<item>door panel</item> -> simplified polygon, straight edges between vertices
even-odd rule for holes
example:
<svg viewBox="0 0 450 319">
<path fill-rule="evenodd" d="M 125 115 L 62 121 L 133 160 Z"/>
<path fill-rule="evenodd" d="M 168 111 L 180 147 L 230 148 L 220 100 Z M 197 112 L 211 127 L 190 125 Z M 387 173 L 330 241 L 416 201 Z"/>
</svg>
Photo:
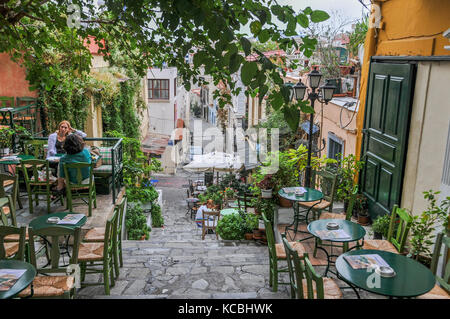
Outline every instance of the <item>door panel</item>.
<svg viewBox="0 0 450 319">
<path fill-rule="evenodd" d="M 360 176 L 360 184 L 362 192 L 367 196 L 370 214 L 373 219 L 379 215 L 383 215 L 391 212 L 394 204 L 400 203 L 401 191 L 405 158 L 412 97 L 414 70 L 414 65 L 406 64 L 372 63 L 369 76 L 367 102 L 365 116 L 361 157 L 365 164 Z"/>
</svg>

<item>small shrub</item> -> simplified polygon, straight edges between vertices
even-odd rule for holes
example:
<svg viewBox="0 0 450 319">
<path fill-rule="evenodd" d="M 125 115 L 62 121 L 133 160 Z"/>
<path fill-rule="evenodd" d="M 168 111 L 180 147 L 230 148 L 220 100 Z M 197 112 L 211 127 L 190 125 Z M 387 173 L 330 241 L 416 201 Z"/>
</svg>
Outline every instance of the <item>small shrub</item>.
<svg viewBox="0 0 450 319">
<path fill-rule="evenodd" d="M 218 221 L 216 230 L 222 239 L 227 240 L 239 240 L 244 238 L 245 230 L 243 226 L 245 222 L 242 217 L 238 214 L 232 214 L 224 216 Z"/>
<path fill-rule="evenodd" d="M 133 240 L 140 240 L 145 235 L 145 239 L 149 239 L 149 235 L 151 228 L 147 224 L 146 216 L 143 212 L 143 210 L 139 204 L 134 205 L 136 206 L 128 206 L 127 208 L 126 221 L 126 225 L 128 233 L 128 239 Z"/>
<path fill-rule="evenodd" d="M 161 207 L 157 204 L 153 204 L 152 206 L 151 213 L 152 223 L 152 227 L 162 227 L 164 224 L 164 220 L 161 213 Z"/>
<path fill-rule="evenodd" d="M 373 232 L 380 233 L 386 238 L 387 237 L 389 228 L 390 221 L 390 217 L 387 213 L 386 215 L 381 216 L 376 219 L 375 220 L 372 225 Z"/>
</svg>

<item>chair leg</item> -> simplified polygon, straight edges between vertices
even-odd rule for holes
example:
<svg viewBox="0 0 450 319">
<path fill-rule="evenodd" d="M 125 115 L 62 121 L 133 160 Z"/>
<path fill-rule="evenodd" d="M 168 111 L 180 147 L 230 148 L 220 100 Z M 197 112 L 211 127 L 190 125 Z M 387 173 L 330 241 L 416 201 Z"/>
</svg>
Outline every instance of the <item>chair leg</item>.
<svg viewBox="0 0 450 319">
<path fill-rule="evenodd" d="M 88 216 L 91 217 L 92 215 L 92 195 L 90 194 L 88 198 L 89 202 L 88 205 L 89 207 L 88 212 Z"/>
<path fill-rule="evenodd" d="M 17 201 L 20 209 L 23 209 L 23 207 L 22 203 L 20 199 L 20 195 L 18 191 L 17 194 Z"/>
<path fill-rule="evenodd" d="M 115 273 L 115 277 L 118 278 L 120 274 L 119 263 L 119 249 L 117 243 L 114 248 L 114 252 L 113 254 L 114 260 L 113 264 L 114 264 Z"/>
<path fill-rule="evenodd" d="M 102 266 L 104 267 L 103 272 L 104 281 L 105 293 L 106 295 L 110 295 L 110 289 L 109 280 L 110 276 L 109 269 L 109 262 L 107 261 L 104 262 L 106 263 Z"/>
<path fill-rule="evenodd" d="M 315 243 L 314 248 L 313 257 L 316 257 L 317 249 L 317 247 L 319 243 L 317 242 L 321 241 L 317 238 L 315 238 Z"/>
<path fill-rule="evenodd" d="M 28 191 L 29 193 L 28 192 L 29 204 L 29 210 L 30 214 L 33 214 L 33 202 L 32 193 L 31 195 L 30 191 Z"/>
<path fill-rule="evenodd" d="M 273 264 L 273 292 L 277 292 L 278 288 L 278 272 L 277 261 L 274 261 Z"/>
<path fill-rule="evenodd" d="M 86 273 L 86 262 L 82 262 L 81 265 L 80 282 L 84 282 Z"/>
<path fill-rule="evenodd" d="M 120 267 L 123 267 L 123 261 L 122 254 L 122 250 L 121 239 L 119 242 L 119 257 Z"/>
</svg>

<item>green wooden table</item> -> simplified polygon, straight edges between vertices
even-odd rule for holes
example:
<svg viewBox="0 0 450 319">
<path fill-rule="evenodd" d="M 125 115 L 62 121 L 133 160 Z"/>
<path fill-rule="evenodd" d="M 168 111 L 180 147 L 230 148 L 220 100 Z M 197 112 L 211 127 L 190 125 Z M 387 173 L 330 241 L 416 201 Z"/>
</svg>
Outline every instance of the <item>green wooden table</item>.
<svg viewBox="0 0 450 319">
<path fill-rule="evenodd" d="M 74 213 L 76 212 L 57 212 L 38 217 L 34 219 L 29 223 L 29 227 L 33 228 L 33 230 L 36 230 L 49 227 L 56 226 L 62 226 L 72 228 L 81 227 L 87 222 L 87 217 L 85 216 L 76 224 L 72 225 L 68 224 L 62 224 L 50 223 L 46 220 L 51 217 L 57 217 L 63 219 L 66 215 Z M 60 248 L 62 248 L 61 254 L 66 254 L 70 257 L 69 246 L 69 242 L 70 236 L 67 236 L 65 244 L 61 244 Z M 45 238 L 44 239 L 47 245 L 51 247 L 51 243 Z M 43 267 L 47 267 L 51 261 L 49 258 L 47 265 Z"/>
<path fill-rule="evenodd" d="M 46 220 L 51 217 L 57 217 L 61 219 L 63 219 L 66 215 L 71 214 L 78 214 L 74 212 L 55 212 L 57 213 L 53 213 L 41 216 L 34 219 L 29 223 L 29 227 L 33 228 L 33 230 L 37 230 L 43 228 L 55 226 L 61 226 L 73 228 L 78 227 L 82 227 L 86 222 L 88 217 L 84 216 L 77 224 L 73 225 L 69 225 L 67 224 L 59 225 L 54 223 L 50 223 Z"/>
<path fill-rule="evenodd" d="M 0 164 L 7 165 L 16 165 L 20 164 L 21 159 L 22 160 L 27 160 L 34 159 L 36 158 L 32 155 L 19 154 L 21 155 L 17 155 L 17 159 L 5 160 L 1 160 L 0 158 Z"/>
<path fill-rule="evenodd" d="M 220 211 L 220 215 L 224 216 L 233 214 L 237 213 L 237 214 L 239 213 L 239 209 L 235 208 L 226 208 L 228 209 L 224 209 Z"/>
<path fill-rule="evenodd" d="M 35 267 L 29 263 L 17 260 L 0 260 L 0 269 L 26 269 L 25 273 L 18 280 L 9 290 L 5 291 L 0 291 L 0 299 L 7 299 L 12 298 L 18 294 L 31 284 L 37 273 Z"/>
<path fill-rule="evenodd" d="M 294 237 L 291 237 L 291 241 L 296 236 L 297 232 L 308 233 L 303 231 L 298 230 L 298 225 L 299 221 L 305 221 L 308 225 L 308 215 L 315 205 L 319 204 L 323 198 L 323 193 L 318 190 L 311 188 L 304 187 L 305 191 L 304 195 L 297 195 L 294 193 L 286 193 L 284 188 L 279 191 L 278 195 L 292 202 L 293 202 L 294 215 L 294 219 L 292 223 L 285 228 L 285 234 L 289 230 L 294 230 Z M 306 214 L 304 216 L 300 214 L 299 203 L 306 202 L 314 202 L 317 201 L 317 203 L 306 210 Z M 312 236 L 309 236 L 298 241 L 306 240 L 312 238 Z"/>
<path fill-rule="evenodd" d="M 405 256 L 385 251 L 375 250 L 355 250 L 342 254 L 336 261 L 336 267 L 339 277 L 351 285 L 376 294 L 392 297 L 415 297 L 429 292 L 434 286 L 436 282 L 435 278 L 430 270 L 419 262 Z M 369 271 L 366 269 L 353 269 L 344 258 L 344 256 L 351 255 L 363 255 L 366 254 L 379 254 L 389 265 L 396 272 L 396 276 L 390 278 L 380 277 L 379 285 L 374 284 L 374 280 L 367 277 L 371 276 L 374 277 L 373 271 Z"/>
<path fill-rule="evenodd" d="M 321 219 L 310 222 L 307 227 L 307 228 L 310 233 L 315 237 L 322 240 L 329 241 L 337 243 L 349 243 L 355 241 L 357 242 L 361 239 L 363 239 L 366 233 L 365 229 L 360 225 L 356 223 L 346 220 L 336 219 Z M 316 231 L 322 231 L 327 230 L 327 224 L 331 222 L 339 224 L 339 228 L 349 235 L 349 238 L 332 238 L 322 239 Z M 330 248 L 330 253 L 322 247 L 316 245 L 317 249 L 324 251 L 327 257 L 327 267 L 324 276 L 326 277 L 329 270 L 331 264 L 334 264 L 333 257 L 339 257 L 333 254 L 333 245 L 328 245 Z M 361 245 L 356 245 L 351 249 L 360 247 L 363 245 L 363 241 Z M 344 245 L 344 252 L 348 246 L 348 245 Z"/>
</svg>

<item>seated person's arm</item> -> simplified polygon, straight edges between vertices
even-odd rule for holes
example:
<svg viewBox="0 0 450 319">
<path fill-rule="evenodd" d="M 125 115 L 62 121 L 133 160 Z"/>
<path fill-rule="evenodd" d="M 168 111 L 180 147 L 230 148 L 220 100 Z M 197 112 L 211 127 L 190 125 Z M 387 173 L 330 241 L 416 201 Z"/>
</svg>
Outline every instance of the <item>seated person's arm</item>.
<svg viewBox="0 0 450 319">
<path fill-rule="evenodd" d="M 88 135 L 87 134 L 80 130 L 78 130 L 74 129 L 73 133 L 78 135 L 82 137 L 83 138 L 84 138 Z"/>
<path fill-rule="evenodd" d="M 47 158 L 55 155 L 56 153 L 56 134 L 51 134 L 48 139 L 48 143 Z"/>
</svg>

